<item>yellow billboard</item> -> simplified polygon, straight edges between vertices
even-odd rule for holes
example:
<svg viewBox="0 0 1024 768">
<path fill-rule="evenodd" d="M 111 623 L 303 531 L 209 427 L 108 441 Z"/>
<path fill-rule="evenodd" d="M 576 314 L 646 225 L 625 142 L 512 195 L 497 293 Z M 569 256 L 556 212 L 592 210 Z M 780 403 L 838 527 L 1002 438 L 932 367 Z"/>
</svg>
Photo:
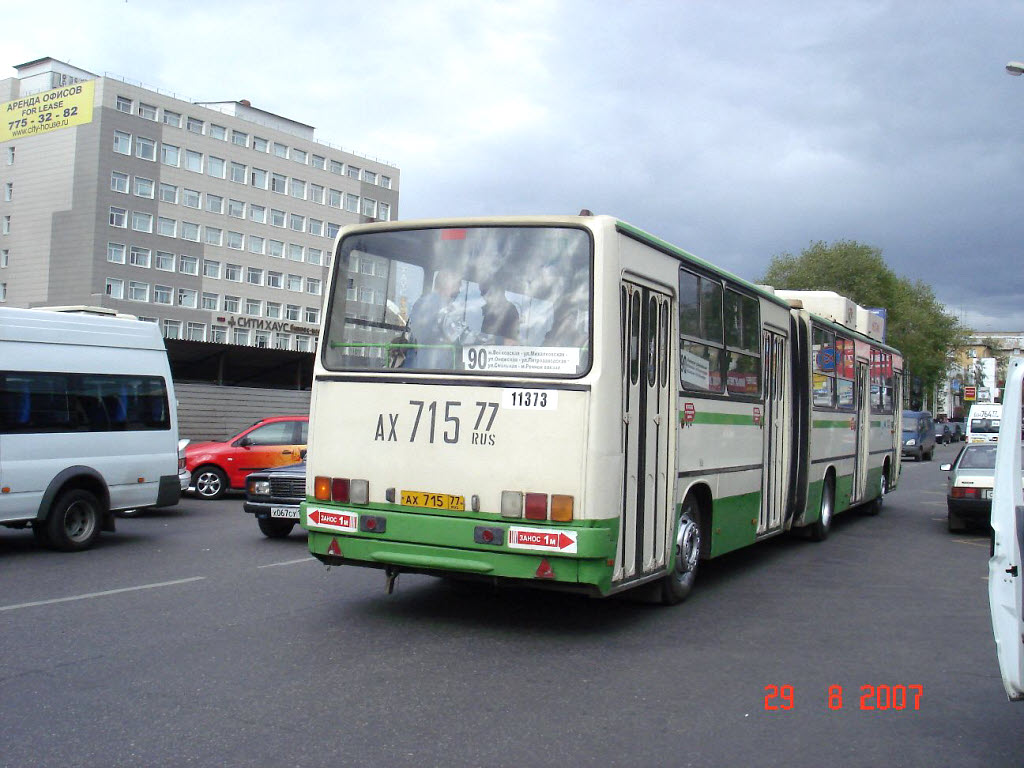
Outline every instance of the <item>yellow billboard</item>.
<svg viewBox="0 0 1024 768">
<path fill-rule="evenodd" d="M 34 94 L 0 104 L 0 142 L 33 136 L 69 127 L 88 123 L 92 121 L 95 81 L 90 80 Z"/>
</svg>

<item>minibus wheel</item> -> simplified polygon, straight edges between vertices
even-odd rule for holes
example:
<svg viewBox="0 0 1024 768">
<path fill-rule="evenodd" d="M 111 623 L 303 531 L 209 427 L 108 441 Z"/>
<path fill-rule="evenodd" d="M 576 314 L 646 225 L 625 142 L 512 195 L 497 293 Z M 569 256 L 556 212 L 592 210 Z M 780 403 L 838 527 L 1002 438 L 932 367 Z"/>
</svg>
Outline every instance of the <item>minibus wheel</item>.
<svg viewBox="0 0 1024 768">
<path fill-rule="evenodd" d="M 82 551 L 92 546 L 99 534 L 102 526 L 102 512 L 100 502 L 92 493 L 83 489 L 71 489 L 61 494 L 51 509 L 46 524 L 46 535 L 52 548 L 64 551 Z"/>
<path fill-rule="evenodd" d="M 662 582 L 662 602 L 666 604 L 675 604 L 681 602 L 692 592 L 698 571 L 701 548 L 700 511 L 696 499 L 691 495 L 684 500 L 677 520 L 676 535 L 674 541 L 674 560 L 672 569 Z"/>
</svg>

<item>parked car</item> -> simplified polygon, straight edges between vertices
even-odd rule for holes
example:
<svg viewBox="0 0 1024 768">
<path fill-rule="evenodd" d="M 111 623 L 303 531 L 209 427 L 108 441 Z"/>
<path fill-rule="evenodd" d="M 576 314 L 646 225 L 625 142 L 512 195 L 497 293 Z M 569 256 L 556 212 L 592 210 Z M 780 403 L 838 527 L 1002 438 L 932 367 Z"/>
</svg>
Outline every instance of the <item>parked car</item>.
<svg viewBox="0 0 1024 768">
<path fill-rule="evenodd" d="M 294 416 L 265 417 L 224 442 L 203 442 L 189 444 L 186 448 L 186 465 L 191 477 L 191 485 L 198 496 L 205 499 L 218 499 L 229 489 L 245 489 L 245 478 L 252 472 L 301 462 L 300 452 L 306 447 L 308 431 L 308 416 Z"/>
<path fill-rule="evenodd" d="M 947 487 L 948 530 L 952 532 L 962 530 L 972 523 L 985 525 L 989 524 L 997 447 L 997 443 L 972 443 L 964 446 L 952 464 L 941 464 L 940 470 L 949 472 Z"/>
<path fill-rule="evenodd" d="M 917 411 L 903 410 L 902 415 L 902 456 L 913 456 L 918 461 L 932 459 L 935 447 L 935 430 L 931 414 L 927 411 Z"/>
<path fill-rule="evenodd" d="M 306 479 L 306 465 L 304 461 L 300 463 L 251 473 L 246 480 L 246 497 L 242 510 L 255 516 L 261 532 L 269 538 L 283 538 L 289 535 L 300 517 L 300 504 L 305 499 Z"/>
</svg>

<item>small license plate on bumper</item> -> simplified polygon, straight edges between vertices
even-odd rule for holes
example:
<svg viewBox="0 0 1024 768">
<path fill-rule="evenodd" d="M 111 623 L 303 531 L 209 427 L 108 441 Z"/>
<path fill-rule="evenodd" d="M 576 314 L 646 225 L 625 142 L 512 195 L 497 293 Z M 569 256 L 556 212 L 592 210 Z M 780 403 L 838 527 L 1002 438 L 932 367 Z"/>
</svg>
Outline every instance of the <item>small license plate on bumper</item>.
<svg viewBox="0 0 1024 768">
<path fill-rule="evenodd" d="M 434 493 L 402 490 L 401 495 L 401 504 L 405 506 L 412 506 L 432 509 L 465 511 L 465 497 L 441 493 Z"/>
<path fill-rule="evenodd" d="M 298 507 L 271 507 L 270 514 L 272 518 L 300 519 L 300 512 Z"/>
</svg>

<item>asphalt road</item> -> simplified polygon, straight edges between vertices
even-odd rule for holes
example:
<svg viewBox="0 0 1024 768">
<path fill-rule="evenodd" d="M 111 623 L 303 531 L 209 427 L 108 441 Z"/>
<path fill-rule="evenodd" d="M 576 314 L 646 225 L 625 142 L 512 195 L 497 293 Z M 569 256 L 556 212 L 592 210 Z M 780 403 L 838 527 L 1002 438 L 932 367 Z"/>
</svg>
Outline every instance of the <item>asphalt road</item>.
<svg viewBox="0 0 1024 768">
<path fill-rule="evenodd" d="M 286 540 L 265 540 L 236 497 L 213 503 L 186 498 L 180 506 L 122 522 L 90 552 L 68 556 L 37 548 L 30 533 L 0 529 L 0 766 L 739 766 L 1012 766 L 1024 764 L 1024 706 L 1007 702 L 1000 683 L 986 599 L 987 535 L 946 532 L 942 463 L 953 456 L 957 446 L 945 446 L 932 462 L 909 463 L 880 516 L 842 515 L 823 544 L 783 536 L 704 565 L 696 593 L 681 606 L 667 607 L 529 591 L 458 587 L 427 577 L 402 575 L 395 595 L 385 596 L 382 572 L 324 567 L 308 557 L 300 528 Z M 906 707 L 878 709 L 878 700 L 906 692 Z"/>
</svg>

